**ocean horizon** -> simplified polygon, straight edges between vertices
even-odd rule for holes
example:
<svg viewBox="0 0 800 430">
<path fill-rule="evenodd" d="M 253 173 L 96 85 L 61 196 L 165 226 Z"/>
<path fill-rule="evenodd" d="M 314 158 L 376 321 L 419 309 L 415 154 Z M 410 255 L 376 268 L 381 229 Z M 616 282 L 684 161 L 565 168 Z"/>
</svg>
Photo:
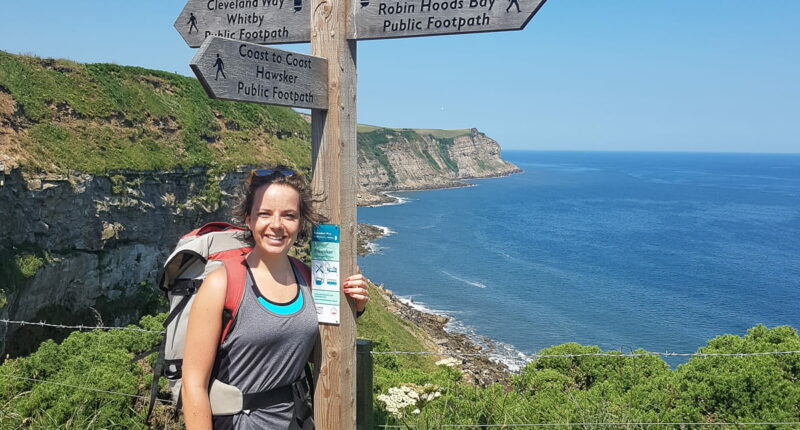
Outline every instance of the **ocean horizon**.
<svg viewBox="0 0 800 430">
<path fill-rule="evenodd" d="M 386 227 L 393 233 L 375 243 L 376 253 L 358 259 L 362 270 L 371 278 L 421 307 L 453 317 L 450 328 L 497 349 L 515 364 L 546 347 L 572 342 L 620 351 L 694 352 L 710 338 L 725 334 L 742 335 L 755 324 L 800 326 L 800 173 L 800 154 L 698 153 L 557 151 L 503 151 L 503 157 L 525 171 L 506 177 L 465 181 L 472 187 L 395 193 L 404 199 L 404 204 L 358 209 L 359 221 Z"/>
</svg>

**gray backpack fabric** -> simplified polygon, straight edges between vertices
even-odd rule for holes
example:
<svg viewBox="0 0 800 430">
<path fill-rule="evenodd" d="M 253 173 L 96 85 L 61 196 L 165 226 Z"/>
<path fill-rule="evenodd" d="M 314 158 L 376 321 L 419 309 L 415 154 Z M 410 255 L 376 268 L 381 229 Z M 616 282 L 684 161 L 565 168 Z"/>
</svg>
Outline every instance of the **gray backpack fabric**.
<svg viewBox="0 0 800 430">
<path fill-rule="evenodd" d="M 223 259 L 242 258 L 252 249 L 246 238 L 246 230 L 230 224 L 219 222 L 206 224 L 184 235 L 166 261 L 157 283 L 167 296 L 170 308 L 168 316 L 164 323 L 165 335 L 158 350 L 159 354 L 154 370 L 148 413 L 148 421 L 158 392 L 158 382 L 162 375 L 167 378 L 172 394 L 172 400 L 180 406 L 180 395 L 184 341 L 191 307 L 196 293 L 205 277 L 223 264 Z M 236 408 L 237 402 L 241 405 L 241 392 L 237 389 L 213 380 L 210 394 L 212 409 L 219 409 L 228 412 Z"/>
</svg>

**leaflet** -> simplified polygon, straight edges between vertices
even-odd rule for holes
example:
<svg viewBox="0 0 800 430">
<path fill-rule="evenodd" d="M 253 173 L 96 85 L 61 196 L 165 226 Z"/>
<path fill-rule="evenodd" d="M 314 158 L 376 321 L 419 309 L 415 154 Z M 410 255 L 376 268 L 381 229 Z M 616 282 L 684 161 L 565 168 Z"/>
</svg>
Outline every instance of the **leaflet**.
<svg viewBox="0 0 800 430">
<path fill-rule="evenodd" d="M 320 323 L 340 325 L 340 308 L 341 300 L 339 252 L 340 248 L 340 230 L 338 225 L 323 224 L 318 226 L 313 230 L 311 243 L 312 259 L 311 269 L 312 273 L 312 293 L 316 308 L 317 316 Z"/>
</svg>

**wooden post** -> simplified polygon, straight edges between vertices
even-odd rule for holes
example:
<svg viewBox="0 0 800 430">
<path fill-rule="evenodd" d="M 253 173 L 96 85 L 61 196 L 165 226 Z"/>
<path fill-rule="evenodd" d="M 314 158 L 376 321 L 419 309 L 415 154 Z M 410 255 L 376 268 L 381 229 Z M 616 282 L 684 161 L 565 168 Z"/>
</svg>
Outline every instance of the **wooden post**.
<svg viewBox="0 0 800 430">
<path fill-rule="evenodd" d="M 356 144 L 356 41 L 346 39 L 351 12 L 351 0 L 311 0 L 311 54 L 328 59 L 328 110 L 312 110 L 312 157 L 313 173 L 312 188 L 316 199 L 321 200 L 315 208 L 328 218 L 328 223 L 340 225 L 340 283 L 346 276 L 356 273 L 356 195 L 357 179 Z M 355 307 L 341 292 L 341 325 L 320 324 L 322 342 L 322 361 L 319 380 L 315 392 L 315 422 L 317 430 L 353 430 L 356 424 L 355 337 Z"/>
<path fill-rule="evenodd" d="M 357 402 L 357 430 L 372 430 L 374 426 L 373 419 L 373 358 L 371 354 L 373 346 L 373 342 L 369 340 L 359 339 L 357 341 Z"/>
</svg>

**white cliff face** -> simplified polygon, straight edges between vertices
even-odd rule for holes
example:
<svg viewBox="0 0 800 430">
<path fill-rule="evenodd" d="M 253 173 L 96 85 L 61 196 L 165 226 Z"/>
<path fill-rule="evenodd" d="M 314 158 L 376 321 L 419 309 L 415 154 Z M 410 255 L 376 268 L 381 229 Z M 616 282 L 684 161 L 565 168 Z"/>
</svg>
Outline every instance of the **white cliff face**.
<svg viewBox="0 0 800 430">
<path fill-rule="evenodd" d="M 379 201 L 378 193 L 383 191 L 427 189 L 460 186 L 463 179 L 503 176 L 521 171 L 517 166 L 500 159 L 500 147 L 497 142 L 474 129 L 468 134 L 446 139 L 418 133 L 407 130 L 401 131 L 386 129 L 379 129 L 371 132 L 370 139 L 359 138 L 359 166 L 360 204 L 371 204 Z"/>
</svg>

